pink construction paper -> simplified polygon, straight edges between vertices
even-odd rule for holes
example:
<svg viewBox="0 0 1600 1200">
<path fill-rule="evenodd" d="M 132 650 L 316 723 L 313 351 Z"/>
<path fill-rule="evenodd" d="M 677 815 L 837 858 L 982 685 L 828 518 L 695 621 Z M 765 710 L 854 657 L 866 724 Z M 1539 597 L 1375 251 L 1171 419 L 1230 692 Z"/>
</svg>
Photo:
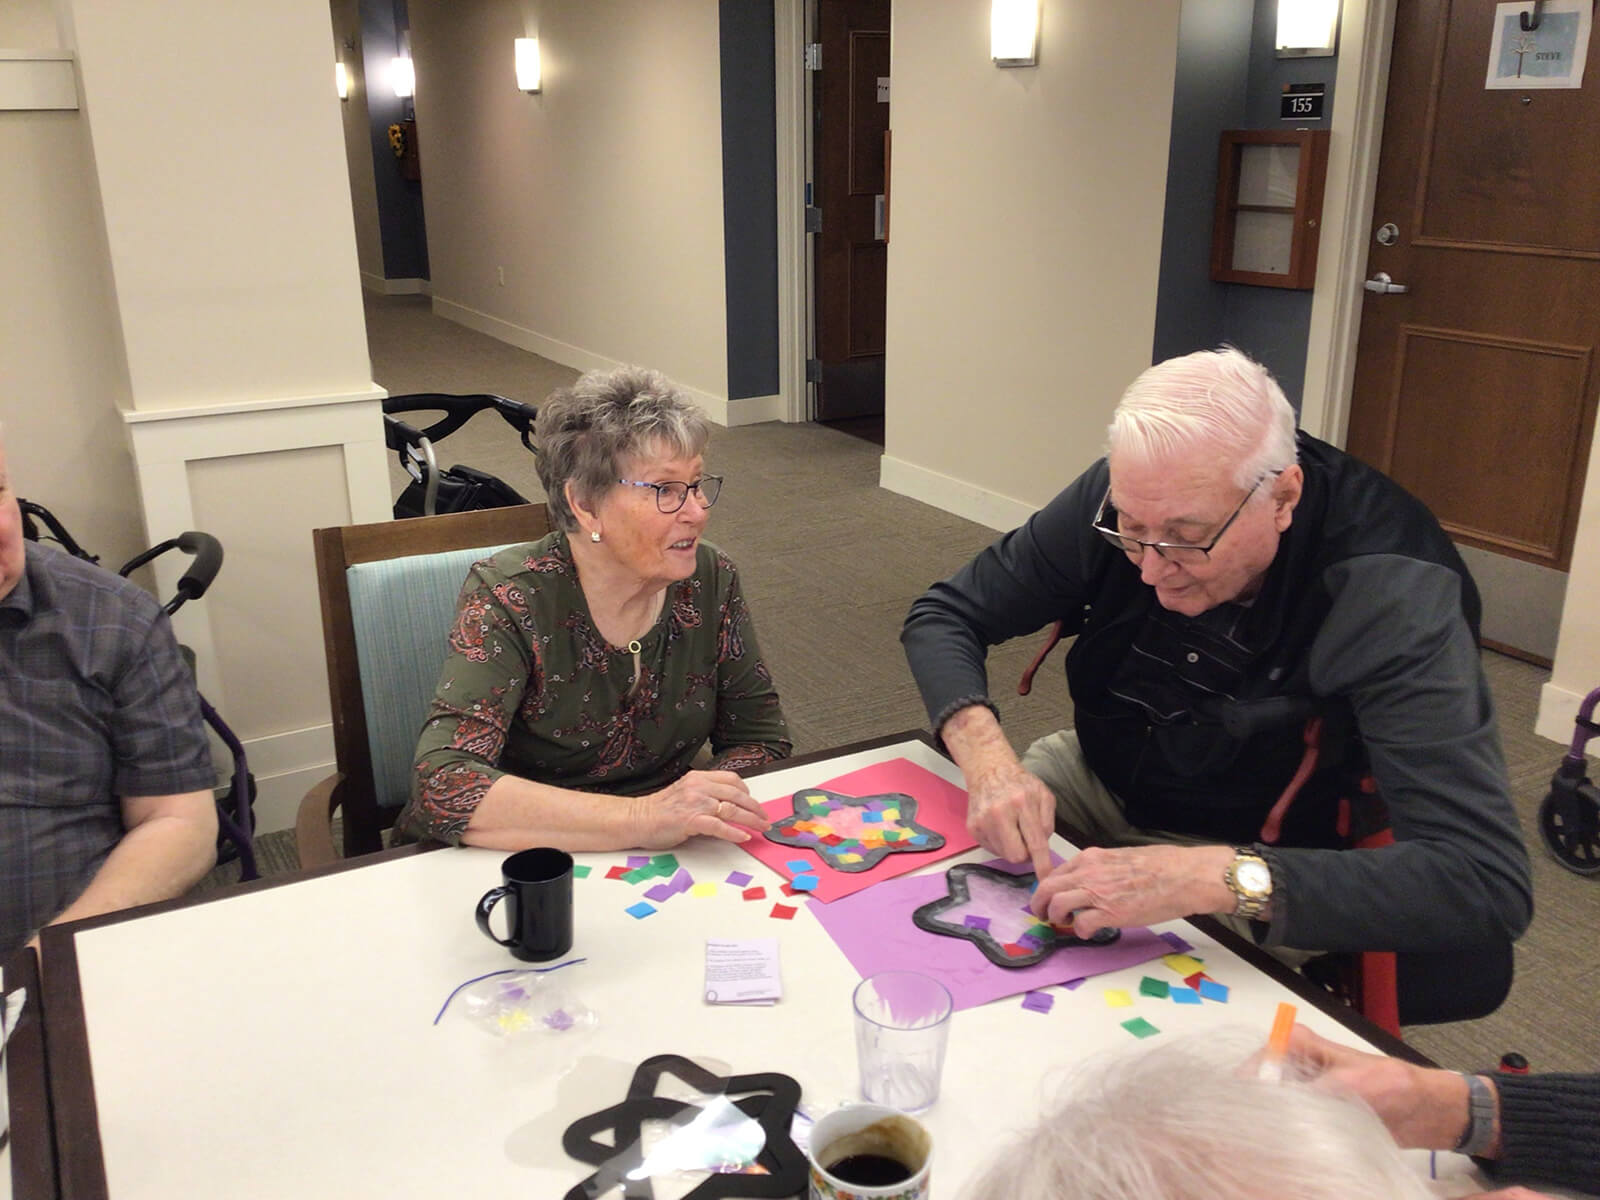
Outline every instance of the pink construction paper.
<svg viewBox="0 0 1600 1200">
<path fill-rule="evenodd" d="M 837 871 L 825 865 L 820 857 L 805 849 L 778 844 L 756 835 L 741 846 L 780 875 L 793 875 L 784 865 L 793 859 L 806 858 L 820 881 L 812 894 L 814 900 L 830 902 L 969 850 L 978 844 L 966 829 L 967 795 L 963 789 L 905 758 L 894 758 L 811 786 L 858 797 L 900 791 L 911 795 L 917 802 L 916 822 L 945 836 L 945 845 L 937 850 L 891 853 L 870 870 L 853 873 Z M 762 805 L 770 819 L 777 820 L 793 815 L 792 793 Z"/>
<path fill-rule="evenodd" d="M 990 963 L 977 946 L 964 939 L 928 933 L 913 924 L 913 909 L 948 894 L 944 872 L 887 880 L 872 889 L 829 904 L 810 902 L 810 909 L 862 977 L 886 970 L 910 970 L 934 977 L 950 989 L 956 1009 L 970 1008 L 1001 998 L 1089 977 L 1160 958 L 1173 948 L 1148 928 L 1125 928 L 1119 941 L 1108 946 L 1063 947 L 1033 967 L 1003 968 Z M 1014 873 L 1027 873 L 1032 867 L 993 859 L 988 865 Z"/>
</svg>

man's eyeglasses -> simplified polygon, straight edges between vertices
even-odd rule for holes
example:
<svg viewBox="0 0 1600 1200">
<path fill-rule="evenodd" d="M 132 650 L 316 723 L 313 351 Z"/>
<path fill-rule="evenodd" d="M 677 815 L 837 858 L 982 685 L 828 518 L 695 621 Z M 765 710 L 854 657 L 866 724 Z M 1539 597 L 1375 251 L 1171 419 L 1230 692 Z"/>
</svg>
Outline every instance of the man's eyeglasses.
<svg viewBox="0 0 1600 1200">
<path fill-rule="evenodd" d="M 1145 548 L 1153 549 L 1162 558 L 1181 564 L 1194 565 L 1208 561 L 1211 552 L 1238 517 L 1253 495 L 1267 479 L 1281 474 L 1281 471 L 1271 471 L 1257 480 L 1208 544 L 1203 545 L 1142 540 L 1124 535 L 1118 530 L 1116 510 L 1110 501 L 1109 486 L 1091 523 L 1091 528 L 1102 535 L 1106 540 L 1136 561 L 1142 559 Z"/>
<path fill-rule="evenodd" d="M 674 480 L 655 482 L 618 479 L 620 485 L 655 488 L 657 509 L 664 514 L 676 513 L 686 504 L 690 490 L 698 493 L 700 503 L 707 509 L 715 504 L 720 492 L 724 477 L 717 475 L 704 475 L 693 483 Z"/>
</svg>

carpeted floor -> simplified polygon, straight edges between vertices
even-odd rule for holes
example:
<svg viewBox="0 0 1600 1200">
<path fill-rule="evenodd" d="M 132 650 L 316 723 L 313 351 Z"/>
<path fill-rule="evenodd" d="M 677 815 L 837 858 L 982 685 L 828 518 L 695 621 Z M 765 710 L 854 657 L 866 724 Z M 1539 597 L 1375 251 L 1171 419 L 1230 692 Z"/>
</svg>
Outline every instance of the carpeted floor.
<svg viewBox="0 0 1600 1200">
<path fill-rule="evenodd" d="M 739 563 L 764 651 L 780 689 L 799 752 L 924 725 L 926 719 L 897 641 L 906 606 L 931 582 L 948 574 L 995 537 L 992 531 L 877 487 L 879 447 L 823 426 L 771 424 L 716 431 L 708 456 L 708 467 L 729 477 L 707 534 Z M 1406 1037 L 1444 1065 L 1467 1069 L 1493 1063 L 1507 1050 L 1521 1051 L 1538 1070 L 1593 1070 L 1600 1062 L 1600 1030 L 1594 999 L 1600 980 L 1600 883 L 1565 872 L 1538 844 L 1537 812 L 1563 748 L 1532 733 L 1544 670 L 1489 652 L 1485 664 L 1495 695 L 1516 802 L 1531 843 L 1538 915 L 1518 949 L 1518 977 L 1506 1006 L 1481 1021 L 1410 1029 Z M 368 327 L 375 379 L 393 393 L 412 391 L 492 391 L 536 403 L 576 373 L 433 316 L 425 297 L 368 298 Z M 999 646 L 991 655 L 991 674 L 1009 736 L 1019 748 L 1043 733 L 1071 724 L 1058 650 L 1026 700 L 1014 695 L 1014 683 L 1039 646 L 1038 637 Z M 437 448 L 443 463 L 463 462 L 499 475 L 532 499 L 540 495 L 528 454 L 497 418 L 482 415 Z M 287 870 L 296 865 L 288 833 L 262 838 L 263 870 Z M 236 877 L 236 867 L 223 867 L 216 878 Z M 396 494 L 405 477 L 393 467 Z"/>
</svg>

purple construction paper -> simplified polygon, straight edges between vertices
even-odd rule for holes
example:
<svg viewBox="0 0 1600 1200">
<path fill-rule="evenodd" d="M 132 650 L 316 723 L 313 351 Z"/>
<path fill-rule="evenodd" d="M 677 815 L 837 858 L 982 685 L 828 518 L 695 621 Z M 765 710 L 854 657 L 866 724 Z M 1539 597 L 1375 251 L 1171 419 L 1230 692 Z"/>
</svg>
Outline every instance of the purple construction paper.
<svg viewBox="0 0 1600 1200">
<path fill-rule="evenodd" d="M 686 891 L 694 884 L 693 876 L 684 868 L 680 868 L 668 883 L 674 892 L 679 893 Z"/>
<path fill-rule="evenodd" d="M 1046 993 L 1040 992 L 1028 992 L 1021 1003 L 1023 1008 L 1042 1013 L 1048 1013 L 1054 1005 L 1054 998 Z"/>
<path fill-rule="evenodd" d="M 648 855 L 629 855 L 626 860 L 626 864 L 629 869 L 635 869 L 649 864 L 651 860 Z"/>
<path fill-rule="evenodd" d="M 1168 944 L 1173 952 L 1188 954 L 1194 950 L 1194 946 L 1174 932 L 1167 931 L 1157 935 Z"/>
<path fill-rule="evenodd" d="M 752 877 L 748 874 L 738 871 L 733 871 L 726 878 L 726 882 L 735 886 L 742 888 L 748 886 L 752 881 Z"/>
<path fill-rule="evenodd" d="M 667 900 L 678 894 L 669 883 L 661 883 L 650 888 L 644 893 L 648 899 L 659 902 Z"/>
<path fill-rule="evenodd" d="M 884 970 L 897 969 L 915 971 L 936 978 L 950 990 L 956 1009 L 966 1009 L 1008 996 L 1109 972 L 1158 958 L 1172 950 L 1169 944 L 1143 927 L 1124 928 L 1121 939 L 1108 946 L 1063 947 L 1038 964 L 1021 968 L 1001 968 L 989 962 L 976 945 L 965 939 L 928 933 L 916 927 L 911 918 L 914 909 L 948 894 L 944 872 L 886 879 L 863 891 L 826 903 L 813 900 L 808 906 L 862 977 Z M 986 865 L 1015 873 L 1025 873 L 1031 868 L 994 859 Z"/>
</svg>

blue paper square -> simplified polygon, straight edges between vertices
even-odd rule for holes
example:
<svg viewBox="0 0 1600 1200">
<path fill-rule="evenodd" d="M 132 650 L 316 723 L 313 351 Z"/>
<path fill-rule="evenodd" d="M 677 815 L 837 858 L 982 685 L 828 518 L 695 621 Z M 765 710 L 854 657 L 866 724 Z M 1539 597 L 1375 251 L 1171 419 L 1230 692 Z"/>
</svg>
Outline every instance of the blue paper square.
<svg viewBox="0 0 1600 1200">
<path fill-rule="evenodd" d="M 1202 998 L 1224 1003 L 1228 1002 L 1229 996 L 1229 990 L 1227 986 L 1210 979 L 1202 979 L 1198 986 L 1198 993 Z"/>
<path fill-rule="evenodd" d="M 819 878 L 814 874 L 807 873 L 794 876 L 789 885 L 797 891 L 812 891 L 819 885 Z"/>
<path fill-rule="evenodd" d="M 786 869 L 793 873 L 801 873 L 810 872 L 813 868 L 813 864 L 808 860 L 795 858 L 787 861 L 785 864 Z"/>
<path fill-rule="evenodd" d="M 881 823 L 883 819 L 882 812 L 876 810 L 862 811 L 860 818 L 863 823 Z"/>
<path fill-rule="evenodd" d="M 1169 992 L 1170 997 L 1175 1003 L 1197 1005 L 1201 1003 L 1200 995 L 1193 989 L 1185 986 L 1172 986 Z"/>
<path fill-rule="evenodd" d="M 626 908 L 625 911 L 636 919 L 642 919 L 656 912 L 656 908 L 652 905 L 644 901 L 640 901 Z"/>
</svg>

